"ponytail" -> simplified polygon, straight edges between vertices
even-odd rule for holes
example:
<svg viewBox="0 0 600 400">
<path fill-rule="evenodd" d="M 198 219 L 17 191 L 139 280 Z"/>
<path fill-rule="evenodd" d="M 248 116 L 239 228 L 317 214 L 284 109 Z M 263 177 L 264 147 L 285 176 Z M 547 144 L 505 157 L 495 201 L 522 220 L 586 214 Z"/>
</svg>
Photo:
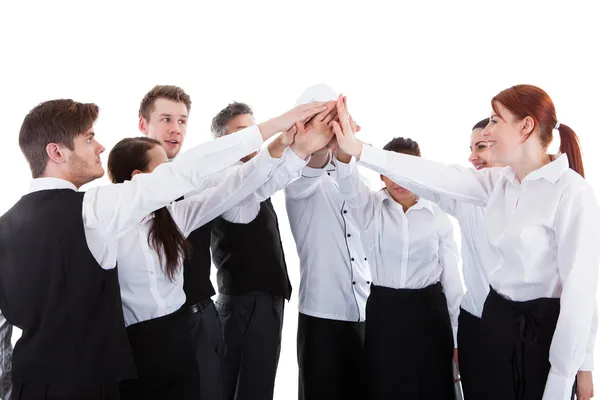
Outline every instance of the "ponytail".
<svg viewBox="0 0 600 400">
<path fill-rule="evenodd" d="M 161 265 L 164 261 L 166 275 L 170 281 L 174 281 L 175 275 L 181 267 L 184 259 L 189 257 L 191 253 L 191 246 L 176 224 L 167 208 L 163 207 L 155 211 L 148 237 L 148 243 L 158 254 Z"/>
<path fill-rule="evenodd" d="M 581 150 L 578 137 L 570 127 L 561 123 L 558 129 L 560 136 L 560 145 L 559 152 L 567 155 L 570 168 L 585 178 Z"/>
</svg>

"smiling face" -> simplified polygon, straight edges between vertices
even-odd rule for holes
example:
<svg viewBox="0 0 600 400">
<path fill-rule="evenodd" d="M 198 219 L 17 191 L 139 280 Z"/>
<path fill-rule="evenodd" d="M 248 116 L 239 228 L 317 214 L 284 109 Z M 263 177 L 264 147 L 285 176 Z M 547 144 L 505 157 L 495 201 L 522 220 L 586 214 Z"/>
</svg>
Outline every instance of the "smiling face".
<svg viewBox="0 0 600 400">
<path fill-rule="evenodd" d="M 497 111 L 493 112 L 490 118 L 490 123 L 482 130 L 482 135 L 488 143 L 489 149 L 489 161 L 495 163 L 506 165 L 513 165 L 523 158 L 523 144 L 533 132 L 535 125 L 532 118 L 528 116 L 522 119 L 518 118 L 504 107 L 501 103 L 497 102 L 496 107 Z"/>
<path fill-rule="evenodd" d="M 472 131 L 471 136 L 471 141 L 470 148 L 471 152 L 469 158 L 469 162 L 478 170 L 489 167 L 499 167 L 503 165 L 494 163 L 490 160 L 491 152 L 490 152 L 486 138 L 482 134 L 484 128 L 477 128 Z"/>
<path fill-rule="evenodd" d="M 158 97 L 155 101 L 148 121 L 142 115 L 140 118 L 140 130 L 147 136 L 153 139 L 158 140 L 165 151 L 169 159 L 175 158 L 180 151 L 183 145 L 187 131 L 187 124 L 189 113 L 185 103 Z"/>
</svg>

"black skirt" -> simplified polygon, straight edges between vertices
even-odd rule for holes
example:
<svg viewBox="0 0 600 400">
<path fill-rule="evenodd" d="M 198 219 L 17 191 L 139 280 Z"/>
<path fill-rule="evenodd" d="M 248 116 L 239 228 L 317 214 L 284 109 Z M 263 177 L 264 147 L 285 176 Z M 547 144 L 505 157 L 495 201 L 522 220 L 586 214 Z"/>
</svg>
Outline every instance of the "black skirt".
<svg viewBox="0 0 600 400">
<path fill-rule="evenodd" d="M 487 392 L 485 398 L 491 400 L 538 400 L 542 398 L 550 368 L 549 351 L 560 311 L 560 298 L 541 298 L 523 302 L 512 301 L 505 298 L 491 288 L 485 303 L 482 318 L 482 354 L 485 360 L 484 371 L 485 388 Z"/>
<path fill-rule="evenodd" d="M 449 400 L 454 399 L 453 354 L 454 345 L 450 320 L 446 301 L 441 284 L 437 283 L 422 289 L 394 289 L 372 285 L 366 308 L 366 332 L 365 341 L 369 397 L 370 400 L 389 399 Z"/>
<path fill-rule="evenodd" d="M 192 343 L 188 323 L 188 306 L 183 308 L 171 314 L 132 325 L 127 328 L 127 332 L 138 372 L 138 378 L 121 382 L 120 391 L 122 400 L 142 399 L 146 400 L 155 399 L 197 400 L 200 396 L 199 370 L 195 357 L 195 349 Z"/>
</svg>

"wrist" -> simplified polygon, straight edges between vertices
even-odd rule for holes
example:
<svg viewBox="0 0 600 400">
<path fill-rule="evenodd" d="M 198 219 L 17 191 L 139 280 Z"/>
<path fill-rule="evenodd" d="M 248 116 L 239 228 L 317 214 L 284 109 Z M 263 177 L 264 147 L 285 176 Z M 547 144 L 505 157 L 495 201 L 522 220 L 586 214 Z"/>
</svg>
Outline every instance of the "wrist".
<svg viewBox="0 0 600 400">
<path fill-rule="evenodd" d="M 363 145 L 361 142 L 357 142 L 355 146 L 354 145 L 352 151 L 350 154 L 356 158 L 358 160 L 359 160 L 362 152 Z"/>
<path fill-rule="evenodd" d="M 272 158 L 280 158 L 285 150 L 288 146 L 285 145 L 280 142 L 282 141 L 277 139 L 268 144 L 268 149 L 269 153 Z"/>
<path fill-rule="evenodd" d="M 278 132 L 275 125 L 273 121 L 273 119 L 266 121 L 257 125 L 263 139 L 263 142 L 267 140 Z"/>
<path fill-rule="evenodd" d="M 301 147 L 295 143 L 293 143 L 290 147 L 295 154 L 300 158 L 306 160 L 309 155 L 309 153 L 301 149 Z"/>
</svg>

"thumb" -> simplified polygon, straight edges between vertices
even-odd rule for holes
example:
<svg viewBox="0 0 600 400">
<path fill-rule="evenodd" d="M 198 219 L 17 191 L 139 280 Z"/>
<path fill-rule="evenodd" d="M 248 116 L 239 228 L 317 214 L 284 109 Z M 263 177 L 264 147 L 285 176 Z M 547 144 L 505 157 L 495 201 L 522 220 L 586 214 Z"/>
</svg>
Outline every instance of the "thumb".
<svg viewBox="0 0 600 400">
<path fill-rule="evenodd" d="M 332 121 L 332 129 L 338 139 L 341 137 L 343 137 L 343 133 L 341 128 L 338 122 L 336 121 Z"/>
</svg>

